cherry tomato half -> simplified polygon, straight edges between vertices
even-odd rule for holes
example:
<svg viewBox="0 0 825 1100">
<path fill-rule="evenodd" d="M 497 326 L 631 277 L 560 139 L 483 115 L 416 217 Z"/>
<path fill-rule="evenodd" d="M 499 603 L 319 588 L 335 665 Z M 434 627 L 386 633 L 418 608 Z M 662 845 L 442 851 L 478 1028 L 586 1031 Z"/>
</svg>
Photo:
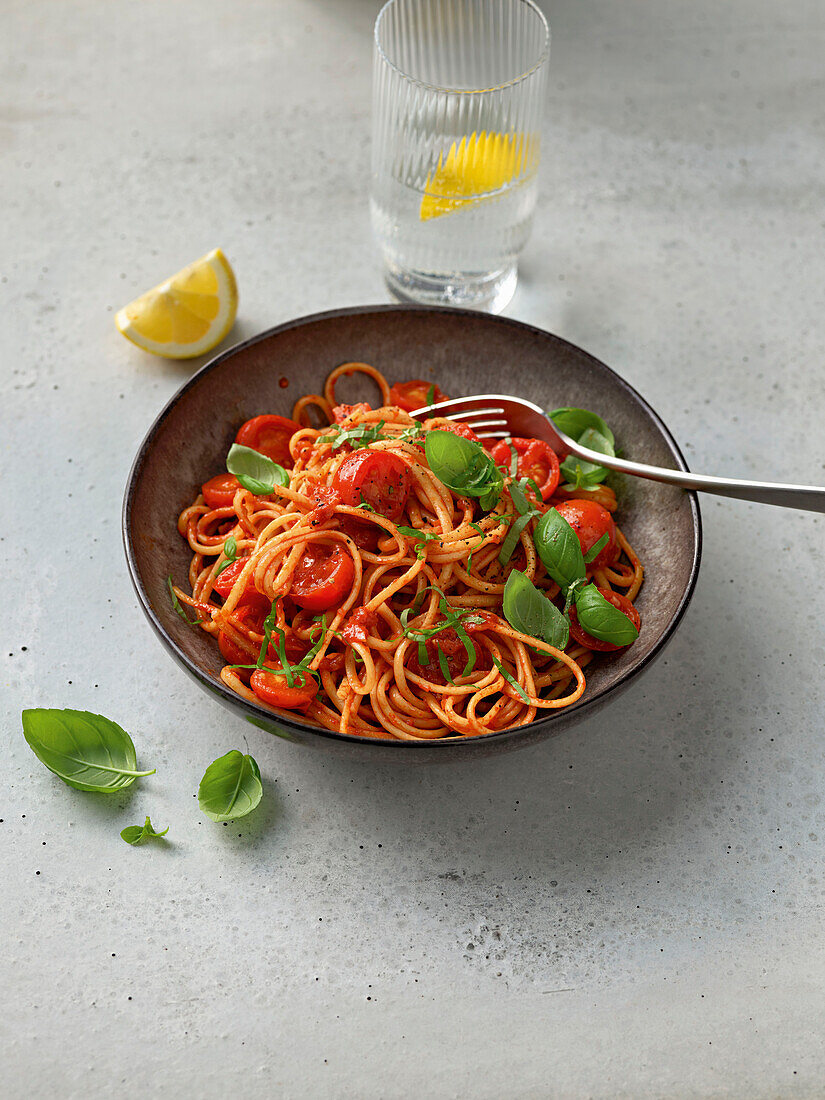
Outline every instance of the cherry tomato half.
<svg viewBox="0 0 825 1100">
<path fill-rule="evenodd" d="M 211 508 L 231 507 L 235 494 L 240 487 L 238 480 L 233 474 L 223 473 L 212 478 L 202 485 L 202 491 L 207 505 Z"/>
<path fill-rule="evenodd" d="M 517 453 L 517 477 L 531 478 L 541 491 L 543 500 L 548 501 L 555 491 L 560 479 L 560 468 L 558 459 L 552 448 L 544 440 L 525 438 L 512 438 L 509 442 L 502 440 L 493 447 L 491 453 L 495 463 L 506 474 L 510 473 L 512 457 L 511 448 Z"/>
<path fill-rule="evenodd" d="M 577 534 L 583 553 L 585 554 L 607 533 L 609 541 L 589 565 L 590 569 L 611 565 L 618 559 L 620 552 L 616 536 L 616 525 L 609 512 L 601 505 L 594 501 L 586 500 L 570 500 L 556 506 L 557 511 L 570 525 Z"/>
<path fill-rule="evenodd" d="M 407 412 L 411 412 L 422 407 L 447 400 L 446 396 L 438 385 L 418 379 L 400 383 L 391 386 L 388 405 L 398 407 Z M 431 389 L 433 390 L 433 395 L 427 399 Z"/>
<path fill-rule="evenodd" d="M 570 609 L 570 632 L 577 642 L 594 651 L 605 652 L 615 651 L 626 647 L 603 641 L 595 638 L 583 629 L 578 621 L 574 604 Z M 628 617 L 638 631 L 641 624 L 640 615 L 632 603 L 624 595 L 602 588 L 597 589 L 611 604 Z"/>
<path fill-rule="evenodd" d="M 331 551 L 312 543 L 306 550 L 294 572 L 289 596 L 295 604 L 309 611 L 320 612 L 341 603 L 349 591 L 353 581 L 355 568 L 349 552 L 340 545 L 334 547 Z"/>
<path fill-rule="evenodd" d="M 279 465 L 293 466 L 288 444 L 293 434 L 300 430 L 300 425 L 290 419 L 275 414 L 263 414 L 255 417 L 245 422 L 238 431 L 235 442 L 264 454 Z"/>
<path fill-rule="evenodd" d="M 338 469 L 333 479 L 333 487 L 338 490 L 344 503 L 355 508 L 364 501 L 378 513 L 393 521 L 399 520 L 404 510 L 410 487 L 409 467 L 397 456 L 389 452 L 360 449 L 345 459 Z"/>
<path fill-rule="evenodd" d="M 287 677 L 282 674 L 277 674 L 260 668 L 252 673 L 250 685 L 256 696 L 263 701 L 271 705 L 286 709 L 299 709 L 308 705 L 318 692 L 318 683 L 307 671 L 296 672 L 292 687 L 288 684 Z"/>
</svg>

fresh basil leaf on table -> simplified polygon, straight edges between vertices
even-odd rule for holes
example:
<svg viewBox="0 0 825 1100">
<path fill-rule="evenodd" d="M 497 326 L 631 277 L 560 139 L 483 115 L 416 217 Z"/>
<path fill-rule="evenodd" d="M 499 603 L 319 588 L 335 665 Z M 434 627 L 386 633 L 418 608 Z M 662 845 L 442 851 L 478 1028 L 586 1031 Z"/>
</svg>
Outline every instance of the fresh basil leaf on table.
<svg viewBox="0 0 825 1100">
<path fill-rule="evenodd" d="M 129 826 L 123 829 L 120 834 L 123 840 L 131 845 L 135 846 L 140 844 L 149 839 L 159 839 L 165 837 L 169 830 L 169 826 L 161 832 L 155 831 L 148 815 L 143 826 L 137 825 Z"/>
<path fill-rule="evenodd" d="M 246 815 L 258 805 L 262 796 L 262 785 L 258 765 L 252 757 L 237 750 L 230 750 L 227 754 L 213 761 L 206 770 L 198 788 L 198 800 L 201 810 L 214 821 L 221 822 L 232 820 Z"/>
<path fill-rule="evenodd" d="M 228 453 L 226 463 L 227 470 L 236 477 L 242 486 L 256 495 L 267 495 L 273 492 L 276 485 L 287 486 L 289 482 L 289 476 L 286 470 L 261 453 L 245 446 L 234 443 Z"/>
<path fill-rule="evenodd" d="M 595 638 L 619 646 L 629 645 L 637 639 L 639 632 L 628 616 L 614 606 L 602 595 L 594 584 L 589 584 L 575 594 L 576 613 L 580 626 Z"/>
<path fill-rule="evenodd" d="M 85 711 L 37 708 L 24 710 L 22 714 L 24 737 L 40 761 L 69 786 L 82 791 L 111 793 L 129 786 L 138 778 L 154 774 L 156 769 L 138 772 L 135 747 L 129 734 L 114 722 L 100 715 Z"/>
<path fill-rule="evenodd" d="M 562 589 L 566 589 L 586 576 L 585 562 L 578 537 L 570 525 L 555 508 L 550 508 L 539 522 L 534 533 L 534 542 L 536 549 L 548 573 Z"/>
<path fill-rule="evenodd" d="M 505 585 L 503 600 L 503 612 L 510 625 L 520 632 L 542 640 L 563 651 L 569 642 L 569 624 L 560 610 L 521 571 L 513 570 L 510 574 Z"/>
</svg>

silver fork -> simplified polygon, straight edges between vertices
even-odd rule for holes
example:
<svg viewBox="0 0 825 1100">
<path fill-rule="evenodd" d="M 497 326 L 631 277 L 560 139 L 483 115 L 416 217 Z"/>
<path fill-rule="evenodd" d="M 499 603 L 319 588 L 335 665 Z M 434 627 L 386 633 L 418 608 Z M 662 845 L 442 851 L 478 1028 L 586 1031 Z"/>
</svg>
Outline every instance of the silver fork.
<svg viewBox="0 0 825 1100">
<path fill-rule="evenodd" d="M 557 428 L 544 410 L 531 402 L 511 396 L 488 394 L 449 400 L 417 409 L 410 414 L 418 420 L 441 416 L 467 423 L 482 440 L 503 439 L 512 436 L 544 439 L 561 458 L 570 454 L 613 470 L 693 490 L 724 496 L 816 512 L 825 512 L 825 487 L 783 484 L 709 476 L 657 467 L 605 455 L 582 446 Z"/>
</svg>

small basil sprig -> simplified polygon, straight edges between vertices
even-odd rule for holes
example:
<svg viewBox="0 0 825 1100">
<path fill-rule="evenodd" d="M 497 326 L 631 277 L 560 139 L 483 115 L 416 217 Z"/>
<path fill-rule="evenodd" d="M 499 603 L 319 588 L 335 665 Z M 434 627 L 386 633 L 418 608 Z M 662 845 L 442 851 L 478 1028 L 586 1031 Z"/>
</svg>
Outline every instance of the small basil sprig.
<svg viewBox="0 0 825 1100">
<path fill-rule="evenodd" d="M 518 482 L 512 481 L 509 487 L 509 492 L 519 514 L 519 518 L 511 526 L 499 552 L 498 560 L 501 565 L 505 565 L 510 559 L 523 531 L 532 519 L 539 517 L 542 513 L 538 510 L 530 507 L 524 491 L 526 485 L 533 480 L 525 478 Z M 541 495 L 536 489 L 537 499 L 541 499 Z"/>
<path fill-rule="evenodd" d="M 246 815 L 258 805 L 262 796 L 262 785 L 258 766 L 254 758 L 237 750 L 232 750 L 210 764 L 201 780 L 198 791 L 198 800 L 201 810 L 214 821 L 221 822 L 232 820 Z"/>
<path fill-rule="evenodd" d="M 234 536 L 230 536 L 224 542 L 222 550 L 224 556 L 226 560 L 223 562 L 215 575 L 216 578 L 236 560 L 237 556 L 237 543 Z"/>
<path fill-rule="evenodd" d="M 462 496 L 478 498 L 483 510 L 488 511 L 494 507 L 500 496 L 503 486 L 503 475 L 490 456 L 479 444 L 448 431 L 434 430 L 426 434 L 425 453 L 431 471 L 448 489 Z"/>
<path fill-rule="evenodd" d="M 577 616 L 580 626 L 595 638 L 619 646 L 629 645 L 637 639 L 639 632 L 628 616 L 610 603 L 599 591 L 595 584 L 591 583 L 576 593 L 575 599 Z"/>
<path fill-rule="evenodd" d="M 169 826 L 161 832 L 155 831 L 148 815 L 143 826 L 137 825 L 129 826 L 123 829 L 120 834 L 123 840 L 129 844 L 135 846 L 140 844 L 149 839 L 159 839 L 165 837 L 169 830 Z"/>
<path fill-rule="evenodd" d="M 569 640 L 569 624 L 562 612 L 520 571 L 512 570 L 505 585 L 503 599 L 503 611 L 508 622 L 517 630 L 532 637 L 540 639 L 560 650 L 565 650 Z"/>
<path fill-rule="evenodd" d="M 82 791 L 111 793 L 132 785 L 137 778 L 154 774 L 156 770 L 136 771 L 136 750 L 130 735 L 114 722 L 99 714 L 69 709 L 29 709 L 22 712 L 23 736 L 39 760 L 69 786 Z"/>
<path fill-rule="evenodd" d="M 289 476 L 286 470 L 266 456 L 248 447 L 234 443 L 231 447 L 227 456 L 226 465 L 228 472 L 234 475 L 242 486 L 255 495 L 267 495 L 273 492 L 276 485 L 285 486 L 289 485 Z"/>
<path fill-rule="evenodd" d="M 602 418 L 589 410 L 574 408 L 562 408 L 553 411 L 550 416 L 557 427 L 583 446 L 611 457 L 615 455 L 615 439 L 612 431 Z M 560 470 L 565 479 L 564 487 L 569 490 L 593 487 L 605 480 L 610 471 L 604 466 L 586 461 L 571 454 L 561 463 Z"/>
</svg>

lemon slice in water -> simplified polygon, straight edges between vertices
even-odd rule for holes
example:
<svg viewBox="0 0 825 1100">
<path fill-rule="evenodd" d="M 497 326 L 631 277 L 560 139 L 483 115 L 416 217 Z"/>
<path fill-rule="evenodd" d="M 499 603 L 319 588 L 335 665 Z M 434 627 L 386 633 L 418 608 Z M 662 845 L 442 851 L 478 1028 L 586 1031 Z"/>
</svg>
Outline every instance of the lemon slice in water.
<svg viewBox="0 0 825 1100">
<path fill-rule="evenodd" d="M 200 355 L 214 348 L 229 332 L 236 317 L 238 301 L 237 285 L 232 268 L 221 249 L 215 249 L 124 307 L 116 313 L 115 322 L 120 332 L 141 349 L 169 358 L 188 358 Z"/>
<path fill-rule="evenodd" d="M 453 143 L 446 157 L 441 153 L 436 170 L 428 175 L 420 208 L 420 220 L 424 221 L 450 213 L 466 205 L 480 202 L 489 197 L 486 193 L 497 190 L 521 175 L 527 165 L 530 148 L 530 140 L 523 135 L 481 131 L 479 135 L 475 131 L 468 137 L 463 137 L 459 143 Z"/>
</svg>

